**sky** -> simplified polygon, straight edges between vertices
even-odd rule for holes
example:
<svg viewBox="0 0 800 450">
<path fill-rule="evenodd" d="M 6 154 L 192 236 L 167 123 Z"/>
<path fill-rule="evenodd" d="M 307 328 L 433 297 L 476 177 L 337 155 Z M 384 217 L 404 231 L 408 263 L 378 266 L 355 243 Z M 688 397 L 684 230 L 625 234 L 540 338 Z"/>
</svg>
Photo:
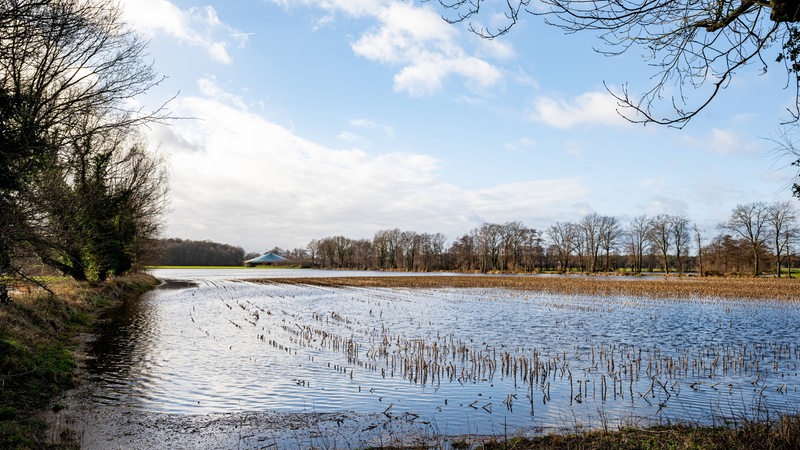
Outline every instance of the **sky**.
<svg viewBox="0 0 800 450">
<path fill-rule="evenodd" d="M 631 123 L 619 116 L 617 103 L 604 86 L 619 90 L 626 82 L 631 93 L 644 92 L 654 72 L 637 49 L 612 58 L 593 51 L 600 43 L 591 33 L 565 34 L 534 16 L 524 16 L 510 34 L 495 40 L 480 39 L 462 24 L 448 25 L 433 2 L 377 0 L 121 0 L 125 21 L 149 41 L 148 58 L 165 80 L 136 102 L 150 109 L 172 98 L 166 107 L 175 120 L 146 129 L 149 144 L 168 159 L 170 179 L 170 206 L 164 220 L 164 237 L 214 241 L 240 246 L 252 253 L 274 248 L 304 248 L 313 239 L 339 235 L 355 239 L 372 238 L 376 231 L 395 228 L 423 233 L 443 233 L 452 241 L 482 224 L 518 221 L 542 231 L 557 221 L 577 221 L 590 212 L 617 217 L 624 224 L 637 215 L 677 214 L 696 222 L 710 240 L 738 203 L 793 201 L 789 187 L 796 172 L 774 142 L 794 95 L 786 88 L 786 71 L 776 67 L 764 74 L 759 66 L 744 67 L 714 102 L 682 129 Z M 491 25 L 500 19 L 488 13 L 480 19 Z M 778 56 L 775 45 L 764 54 Z"/>
</svg>

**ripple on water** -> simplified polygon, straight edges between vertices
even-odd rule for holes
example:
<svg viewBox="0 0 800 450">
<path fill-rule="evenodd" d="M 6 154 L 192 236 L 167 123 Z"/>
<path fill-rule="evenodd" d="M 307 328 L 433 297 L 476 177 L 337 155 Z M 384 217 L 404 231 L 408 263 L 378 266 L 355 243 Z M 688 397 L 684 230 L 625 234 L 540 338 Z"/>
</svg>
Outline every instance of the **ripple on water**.
<svg viewBox="0 0 800 450">
<path fill-rule="evenodd" d="M 105 329 L 93 351 L 99 356 L 88 367 L 100 382 L 94 398 L 99 403 L 122 402 L 143 411 L 184 415 L 270 411 L 293 413 L 350 411 L 373 414 L 411 414 L 436 423 L 439 431 L 493 433 L 506 427 L 516 429 L 547 428 L 578 424 L 593 426 L 626 422 L 711 421 L 720 416 L 756 417 L 765 413 L 793 412 L 798 400 L 798 328 L 800 312 L 784 305 L 726 300 L 662 300 L 559 295 L 491 289 L 436 289 L 324 288 L 313 286 L 242 283 L 215 278 L 157 289 L 127 307 Z"/>
</svg>

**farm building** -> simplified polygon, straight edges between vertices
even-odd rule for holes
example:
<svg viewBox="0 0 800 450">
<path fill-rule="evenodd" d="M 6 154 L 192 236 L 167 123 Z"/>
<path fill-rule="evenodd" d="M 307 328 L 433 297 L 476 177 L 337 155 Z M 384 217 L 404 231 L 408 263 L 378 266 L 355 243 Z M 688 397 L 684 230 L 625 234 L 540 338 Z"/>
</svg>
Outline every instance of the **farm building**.
<svg viewBox="0 0 800 450">
<path fill-rule="evenodd" d="M 267 265 L 274 265 L 285 264 L 291 262 L 287 259 L 275 253 L 271 252 L 264 255 L 248 260 L 244 262 L 246 266 Z"/>
</svg>

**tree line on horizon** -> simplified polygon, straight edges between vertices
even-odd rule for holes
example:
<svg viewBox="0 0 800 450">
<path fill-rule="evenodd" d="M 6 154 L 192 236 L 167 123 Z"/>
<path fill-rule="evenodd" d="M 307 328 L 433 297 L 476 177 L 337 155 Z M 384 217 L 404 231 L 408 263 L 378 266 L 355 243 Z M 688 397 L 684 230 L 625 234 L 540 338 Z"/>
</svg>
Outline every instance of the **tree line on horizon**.
<svg viewBox="0 0 800 450">
<path fill-rule="evenodd" d="M 576 222 L 557 222 L 543 230 L 533 229 L 516 220 L 502 224 L 485 223 L 456 239 L 448 245 L 446 236 L 441 233 L 420 233 L 396 228 L 377 231 L 372 239 L 352 239 L 340 235 L 314 239 L 304 248 L 270 250 L 301 264 L 317 268 L 371 270 L 496 272 L 534 273 L 539 272 L 575 272 L 592 273 L 624 271 L 637 274 L 645 272 L 716 274 L 748 274 L 756 276 L 769 272 L 781 277 L 783 269 L 794 265 L 794 255 L 800 236 L 794 204 L 790 202 L 756 202 L 737 206 L 711 237 L 685 216 L 665 214 L 636 217 L 625 224 L 615 217 L 591 212 Z"/>
<path fill-rule="evenodd" d="M 159 250 L 155 256 L 154 265 L 169 266 L 240 266 L 247 258 L 245 252 L 242 247 L 214 242 L 208 240 L 202 241 L 190 240 L 175 238 L 159 239 L 156 246 Z"/>
</svg>

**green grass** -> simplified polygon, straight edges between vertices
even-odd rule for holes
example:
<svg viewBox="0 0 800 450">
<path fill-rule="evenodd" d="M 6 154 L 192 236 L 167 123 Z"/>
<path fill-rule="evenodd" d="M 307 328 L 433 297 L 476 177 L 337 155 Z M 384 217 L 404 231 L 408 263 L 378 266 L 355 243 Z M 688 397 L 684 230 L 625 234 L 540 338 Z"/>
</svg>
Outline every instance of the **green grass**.
<svg viewBox="0 0 800 450">
<path fill-rule="evenodd" d="M 40 417 L 40 410 L 64 408 L 54 401 L 60 393 L 74 385 L 73 375 L 76 363 L 73 353 L 77 345 L 74 338 L 78 333 L 87 332 L 99 313 L 129 298 L 135 297 L 156 285 L 157 279 L 144 275 L 109 280 L 105 283 L 77 283 L 54 277 L 48 285 L 56 294 L 55 296 L 34 286 L 30 294 L 14 296 L 10 304 L 0 305 L 0 449 L 50 448 L 78 448 L 67 439 L 57 446 L 47 444 L 47 426 Z"/>
</svg>

